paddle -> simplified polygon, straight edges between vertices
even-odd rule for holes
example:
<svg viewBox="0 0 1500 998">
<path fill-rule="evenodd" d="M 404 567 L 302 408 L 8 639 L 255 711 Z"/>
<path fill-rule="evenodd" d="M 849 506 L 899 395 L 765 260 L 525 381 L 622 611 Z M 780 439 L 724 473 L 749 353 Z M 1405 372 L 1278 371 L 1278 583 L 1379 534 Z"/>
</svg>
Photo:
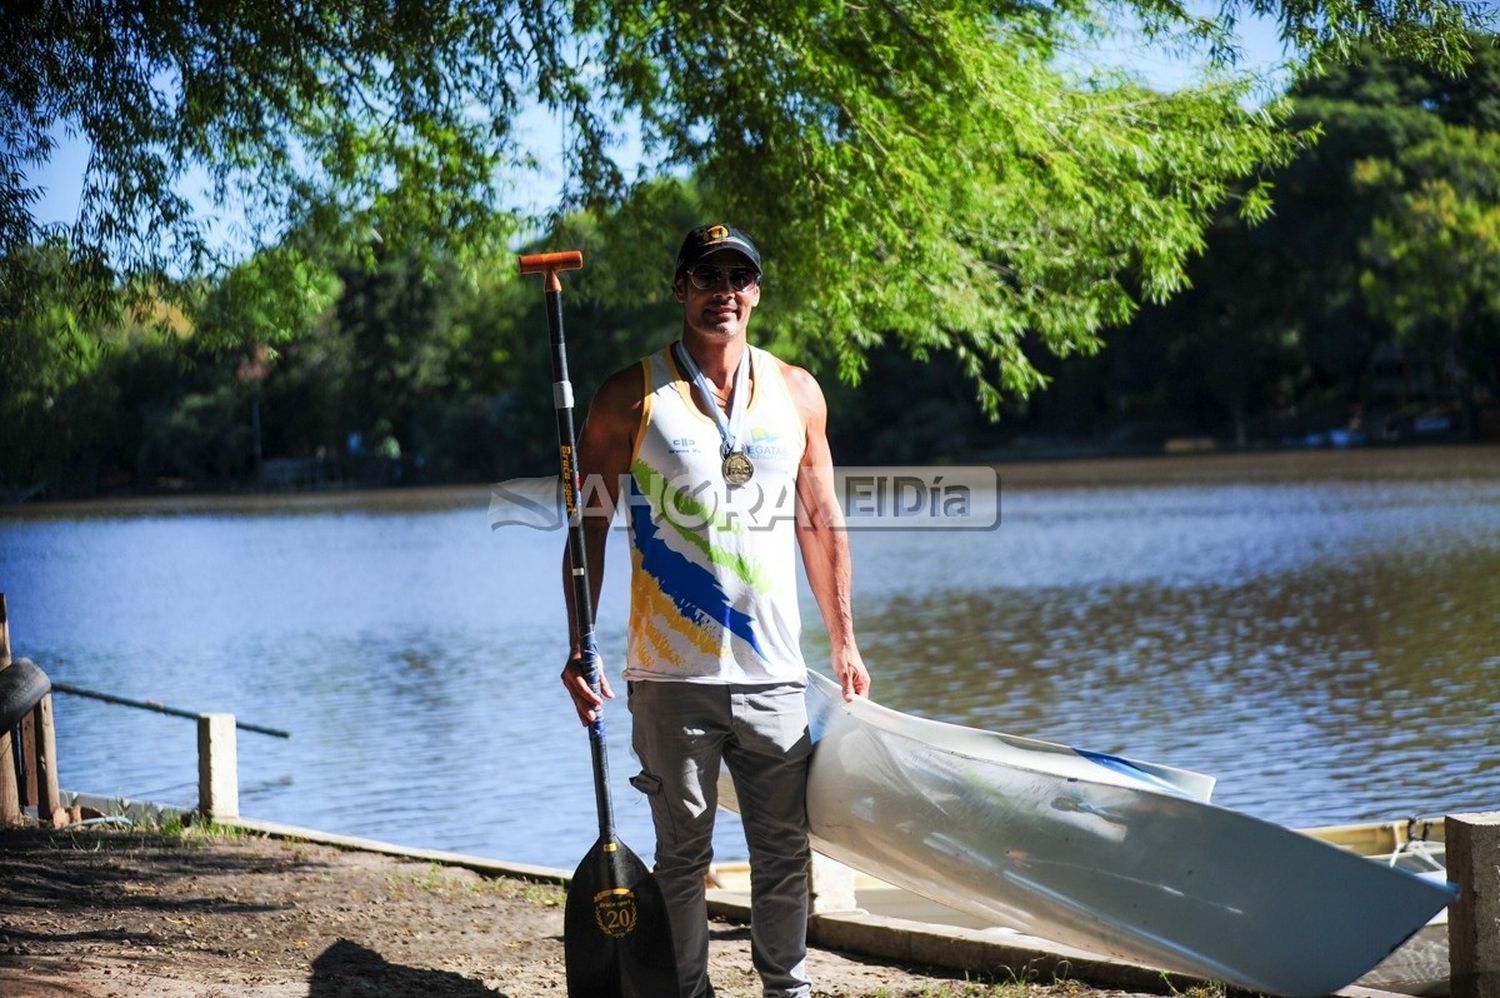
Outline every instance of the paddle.
<svg viewBox="0 0 1500 998">
<path fill-rule="evenodd" d="M 665 903 L 659 885 L 640 859 L 616 836 L 609 787 L 602 710 L 597 710 L 589 731 L 600 837 L 579 864 L 567 890 L 564 927 L 566 973 L 569 998 L 664 998 L 680 991 Z M 572 399 L 562 321 L 560 271 L 582 269 L 582 253 L 577 250 L 520 256 L 521 274 L 543 274 L 551 339 L 555 410 L 563 492 L 569 524 L 568 544 L 575 619 L 587 680 L 596 694 L 600 691 L 599 664 L 583 535 Z"/>
</svg>

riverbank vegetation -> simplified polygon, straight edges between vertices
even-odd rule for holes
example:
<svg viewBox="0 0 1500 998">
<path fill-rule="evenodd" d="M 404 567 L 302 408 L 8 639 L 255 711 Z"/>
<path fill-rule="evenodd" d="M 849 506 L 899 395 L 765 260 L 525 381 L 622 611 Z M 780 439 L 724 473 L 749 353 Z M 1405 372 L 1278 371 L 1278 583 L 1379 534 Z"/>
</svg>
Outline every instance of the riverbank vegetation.
<svg viewBox="0 0 1500 998">
<path fill-rule="evenodd" d="M 1343 2 L 1280 5 L 1282 35 L 1307 58 L 1283 95 L 1233 71 L 1232 24 L 1144 1 L 1126 6 L 1147 39 L 1206 52 L 1210 75 L 1175 93 L 1155 93 L 1130 73 L 1063 70 L 1083 37 L 1108 31 L 1093 10 L 1063 4 L 1045 15 L 1025 4 L 1003 13 L 769 10 L 734 28 L 651 19 L 629 4 L 580 3 L 562 35 L 523 12 L 351 27 L 334 14 L 308 25 L 270 13 L 258 40 L 232 30 L 205 56 L 208 24 L 120 25 L 105 73 L 68 78 L 90 45 L 54 11 L 28 27 L 41 54 L 10 81 L 0 259 L 0 491 L 12 497 L 161 489 L 484 481 L 551 470 L 551 392 L 541 295 L 514 272 L 516 248 L 581 246 L 588 266 L 568 281 L 567 318 L 579 397 L 614 369 L 671 339 L 678 319 L 668 280 L 680 233 L 706 218 L 731 218 L 757 234 L 769 261 L 759 341 L 818 371 L 830 396 L 836 452 L 846 463 L 907 462 L 1080 452 L 1470 438 L 1500 432 L 1500 51 L 1465 3 L 1428 2 L 1369 13 Z M 55 120 L 80 120 L 96 150 L 77 224 L 50 231 L 31 222 L 21 167 L 44 153 Z M 538 217 L 518 210 L 529 152 L 515 126 L 527 93 L 565 121 L 567 177 L 556 205 Z M 234 204 L 263 235 L 239 261 L 217 258 L 209 227 L 171 185 L 192 164 L 207 170 L 220 205 Z M 642 154 L 633 180 L 616 159 L 630 127 Z M 141 105 L 109 128 L 97 116 L 135 96 Z"/>
</svg>

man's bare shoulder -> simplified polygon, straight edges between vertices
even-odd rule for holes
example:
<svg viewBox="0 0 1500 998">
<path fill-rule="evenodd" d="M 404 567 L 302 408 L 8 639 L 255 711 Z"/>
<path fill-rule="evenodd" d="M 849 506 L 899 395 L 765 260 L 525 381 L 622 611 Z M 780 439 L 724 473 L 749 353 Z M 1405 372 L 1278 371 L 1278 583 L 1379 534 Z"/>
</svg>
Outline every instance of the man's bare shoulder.
<svg viewBox="0 0 1500 998">
<path fill-rule="evenodd" d="M 806 413 L 820 413 L 826 409 L 826 404 L 822 390 L 815 376 L 804 368 L 787 362 L 775 357 L 778 367 L 796 405 Z"/>
<path fill-rule="evenodd" d="M 638 362 L 610 374 L 598 388 L 590 404 L 589 413 L 590 418 L 613 419 L 632 419 L 639 415 L 645 394 L 645 382 L 642 365 Z"/>
</svg>

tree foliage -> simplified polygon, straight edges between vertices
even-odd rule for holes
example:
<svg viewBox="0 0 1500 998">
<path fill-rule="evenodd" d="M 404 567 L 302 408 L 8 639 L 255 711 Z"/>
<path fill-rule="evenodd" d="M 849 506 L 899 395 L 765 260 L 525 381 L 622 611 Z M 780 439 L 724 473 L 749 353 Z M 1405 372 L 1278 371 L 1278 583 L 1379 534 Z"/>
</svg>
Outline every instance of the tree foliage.
<svg viewBox="0 0 1500 998">
<path fill-rule="evenodd" d="M 1476 36 L 1469 41 L 1474 60 L 1461 77 L 1400 57 L 1360 48 L 1349 62 L 1297 80 L 1288 94 L 1291 128 L 1318 130 L 1319 139 L 1284 167 L 1266 175 L 1275 192 L 1275 214 L 1263 224 L 1249 229 L 1223 211 L 1208 232 L 1206 252 L 1187 267 L 1191 288 L 1161 308 L 1148 308 L 1110 344 L 1117 394 L 1181 414 L 1197 412 L 1198 431 L 1232 423 L 1239 439 L 1255 434 L 1247 421 L 1279 409 L 1286 424 L 1295 425 L 1299 411 L 1324 428 L 1361 410 L 1373 420 L 1400 400 L 1375 398 L 1371 381 L 1378 352 L 1394 344 L 1436 372 L 1452 367 L 1478 384 L 1492 384 L 1500 347 L 1492 337 L 1496 247 L 1488 235 L 1496 203 L 1496 137 L 1500 135 L 1500 48 L 1494 36 Z"/>
<path fill-rule="evenodd" d="M 1300 329 L 1311 359 L 1331 379 L 1355 386 L 1376 345 L 1395 334 L 1414 347 L 1441 327 L 1445 344 L 1453 334 L 1466 342 L 1486 325 L 1484 295 L 1469 286 L 1484 286 L 1496 263 L 1484 246 L 1483 214 L 1497 203 L 1495 140 L 1500 134 L 1500 38 L 1482 34 L 1471 39 L 1472 62 L 1463 76 L 1448 75 L 1401 55 L 1384 56 L 1370 50 L 1328 74 L 1303 81 L 1292 92 L 1295 121 L 1316 122 L 1325 133 L 1314 152 L 1287 171 L 1282 190 L 1285 222 L 1268 223 L 1264 236 L 1279 243 L 1284 263 L 1276 275 L 1290 291 L 1282 306 L 1287 324 Z M 1466 352 L 1469 370 L 1490 366 L 1473 350 Z M 1349 339 L 1358 338 L 1359 348 L 1350 350 Z"/>
<path fill-rule="evenodd" d="M 177 351 L 177 339 L 191 327 L 184 312 L 160 301 L 120 309 L 104 321 L 72 298 L 74 267 L 67 246 L 56 240 L 13 252 L 0 264 L 14 288 L 24 289 L 26 308 L 0 310 L 0 481 L 24 486 L 49 480 L 88 489 L 97 486 L 102 468 L 115 466 L 122 451 L 133 459 L 140 447 L 122 423 L 139 418 L 141 399 L 155 398 L 178 377 L 183 359 Z"/>
<path fill-rule="evenodd" d="M 1367 160 L 1358 165 L 1356 177 L 1370 188 L 1379 208 L 1361 245 L 1367 265 L 1359 281 L 1371 313 L 1396 332 L 1409 347 L 1441 364 L 1450 362 L 1500 397 L 1500 131 L 1480 131 L 1464 126 L 1444 125 L 1436 136 L 1387 160 Z"/>
<path fill-rule="evenodd" d="M 1412 424 L 1454 387 L 1440 378 L 1402 399 L 1376 399 L 1368 382 L 1374 346 L 1398 341 L 1426 376 L 1459 368 L 1493 393 L 1495 226 L 1500 51 L 1479 37 L 1470 74 L 1462 79 L 1362 50 L 1348 66 L 1297 82 L 1288 100 L 1293 129 L 1321 131 L 1321 139 L 1263 178 L 1275 187 L 1276 213 L 1258 227 L 1243 224 L 1243 191 L 1231 193 L 1204 234 L 1208 249 L 1184 268 L 1191 287 L 1141 311 L 1098 354 L 1059 357 L 1030 329 L 1018 344 L 1050 390 L 1005 402 L 1008 418 L 996 427 L 975 411 L 972 382 L 957 354 L 934 349 L 917 361 L 894 335 L 868 349 L 863 388 L 825 378 L 841 460 L 880 464 L 1027 452 L 1062 453 L 1081 440 L 1120 449 L 1160 447 L 1163 438 L 1214 435 L 1255 445 L 1336 426 L 1361 407 L 1373 432 L 1381 406 Z M 188 285 L 193 320 L 143 291 L 152 308 L 119 310 L 103 322 L 89 319 L 68 288 L 69 247 L 59 240 L 10 255 L 3 264 L 39 307 L 0 314 L 0 364 L 10 378 L 0 400 L 0 483 L 24 493 L 43 481 L 53 494 L 179 482 L 255 481 L 256 455 L 315 470 L 322 481 L 373 481 L 398 468 L 406 481 L 473 481 L 544 473 L 555 461 L 543 300 L 537 282 L 518 282 L 508 253 L 493 268 L 467 268 L 452 246 L 412 247 L 402 254 L 382 242 L 339 256 L 301 230 L 223 273 Z M 672 248 L 684 230 L 716 209 L 717 190 L 670 177 L 636 184 L 618 206 L 602 213 L 571 211 L 531 246 L 580 246 L 588 266 L 567 276 L 567 315 L 578 396 L 586 399 L 603 376 L 673 338 L 681 321 L 669 284 Z M 781 269 L 766 285 L 767 331 L 784 334 L 800 300 Z M 400 463 L 353 455 L 349 435 L 359 433 L 365 454 L 401 453 Z"/>
<path fill-rule="evenodd" d="M 56 127 L 77 130 L 92 147 L 79 220 L 66 235 L 74 253 L 102 275 L 195 274 L 214 260 L 210 224 L 180 192 L 188 171 L 204 170 L 220 204 L 243 207 L 258 241 L 317 240 L 370 266 L 418 247 L 440 247 L 473 280 L 527 223 L 516 207 L 532 161 L 516 123 L 533 101 L 566 122 L 566 186 L 553 220 L 580 206 L 600 218 L 662 172 L 691 169 L 704 183 L 704 211 L 736 220 L 764 242 L 775 294 L 766 309 L 777 339 L 857 373 L 870 346 L 891 339 L 918 355 L 952 350 L 993 409 L 1002 392 L 1025 395 L 1041 381 L 1022 344 L 1028 334 L 1057 355 L 1097 349 L 1100 330 L 1179 288 L 1215 207 L 1238 190 L 1246 216 L 1265 213 L 1266 189 L 1235 182 L 1285 162 L 1298 144 L 1277 103 L 1246 111 L 1247 82 L 1224 79 L 1173 95 L 1154 94 L 1126 75 L 1079 79 L 1058 69 L 1057 54 L 1108 16 L 1132 15 L 1165 42 L 1199 47 L 1228 62 L 1230 25 L 1237 13 L 1275 11 L 1286 37 L 1334 58 L 1359 39 L 1401 48 L 1444 66 L 1460 65 L 1481 6 L 1462 0 L 1228 0 L 1214 19 L 1194 16 L 1175 0 L 1059 4 L 944 2 L 625 3 L 620 0 L 390 4 L 329 0 L 266 4 L 145 4 L 111 0 L 93 4 L 11 4 L 0 28 L 0 238 L 7 253 L 37 238 L 25 168 L 47 157 Z M 645 153 L 633 177 L 616 162 L 622 141 L 637 130 Z M 639 282 L 610 290 L 648 299 L 652 288 Z"/>
</svg>

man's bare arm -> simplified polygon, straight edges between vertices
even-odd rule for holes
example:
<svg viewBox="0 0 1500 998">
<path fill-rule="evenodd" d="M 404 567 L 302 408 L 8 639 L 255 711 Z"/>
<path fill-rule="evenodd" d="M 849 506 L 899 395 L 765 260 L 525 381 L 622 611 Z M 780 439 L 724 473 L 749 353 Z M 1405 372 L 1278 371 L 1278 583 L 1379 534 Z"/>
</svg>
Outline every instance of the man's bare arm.
<svg viewBox="0 0 1500 998">
<path fill-rule="evenodd" d="M 857 647 L 854 631 L 852 604 L 852 564 L 842 511 L 837 501 L 831 453 L 826 434 L 827 404 L 815 379 L 803 369 L 784 364 L 783 373 L 805 425 L 806 442 L 797 480 L 797 510 L 798 540 L 811 589 L 818 604 L 830 641 L 832 666 L 847 699 L 868 695 L 870 678 Z"/>
<path fill-rule="evenodd" d="M 612 374 L 595 394 L 578 440 L 577 466 L 584 488 L 579 500 L 584 509 L 582 526 L 592 610 L 597 610 L 604 572 L 605 553 L 611 516 L 617 502 L 620 477 L 627 474 L 642 403 L 643 381 L 639 365 Z M 582 653 L 575 612 L 570 558 L 565 544 L 563 555 L 563 583 L 570 639 L 570 653 L 561 678 L 575 706 L 580 722 L 586 726 L 595 721 L 597 707 L 614 695 L 604 671 L 599 669 L 602 698 L 591 689 L 582 660 Z"/>
</svg>

